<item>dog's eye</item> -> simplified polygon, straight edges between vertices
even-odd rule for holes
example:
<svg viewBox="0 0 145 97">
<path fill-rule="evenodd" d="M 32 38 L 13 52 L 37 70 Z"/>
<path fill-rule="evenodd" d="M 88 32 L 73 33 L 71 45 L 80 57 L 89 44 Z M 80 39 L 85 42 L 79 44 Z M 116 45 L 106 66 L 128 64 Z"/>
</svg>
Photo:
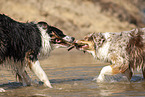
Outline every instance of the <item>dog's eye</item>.
<svg viewBox="0 0 145 97">
<path fill-rule="evenodd" d="M 102 39 L 99 39 L 99 41 L 102 41 Z"/>
<path fill-rule="evenodd" d="M 49 36 L 51 37 L 55 36 L 51 33 L 49 33 Z"/>
<path fill-rule="evenodd" d="M 106 41 L 104 40 L 103 38 L 102 42 Z"/>
<path fill-rule="evenodd" d="M 87 41 L 92 41 L 93 39 L 93 37 L 91 37 L 87 39 L 89 40 Z"/>
</svg>

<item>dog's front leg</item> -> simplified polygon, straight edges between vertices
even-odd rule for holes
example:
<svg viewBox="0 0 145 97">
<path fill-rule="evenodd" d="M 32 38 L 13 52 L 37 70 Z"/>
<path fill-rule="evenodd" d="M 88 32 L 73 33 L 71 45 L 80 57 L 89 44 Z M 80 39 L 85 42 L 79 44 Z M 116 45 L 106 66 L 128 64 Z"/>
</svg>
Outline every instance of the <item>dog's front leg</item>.
<svg viewBox="0 0 145 97">
<path fill-rule="evenodd" d="M 115 65 L 113 64 L 108 66 L 103 67 L 97 79 L 97 82 L 103 82 L 105 79 L 105 75 L 113 75 L 121 73 L 125 74 L 125 75 L 128 79 L 129 81 L 132 75 L 132 73 L 128 67 L 128 65 Z"/>
<path fill-rule="evenodd" d="M 103 82 L 105 79 L 105 75 L 112 75 L 113 71 L 111 64 L 110 66 L 107 66 L 103 67 L 97 79 L 97 82 Z"/>
<path fill-rule="evenodd" d="M 120 68 L 120 66 L 115 66 L 114 64 L 112 65 L 111 65 L 103 67 L 97 79 L 97 82 L 103 82 L 105 79 L 105 75 L 114 75 L 120 73 L 121 73 Z"/>
<path fill-rule="evenodd" d="M 114 75 L 119 73 L 123 73 L 129 68 L 128 61 L 126 60 L 124 60 L 124 58 L 114 53 L 113 53 L 109 55 L 112 65 L 107 66 L 103 67 L 97 79 L 98 82 L 101 82 L 105 80 L 105 75 Z"/>
<path fill-rule="evenodd" d="M 44 84 L 50 88 L 52 88 L 51 84 L 46 74 L 43 70 L 41 66 L 40 65 L 39 61 L 38 60 L 34 62 L 31 62 L 31 64 L 29 64 L 30 69 L 31 69 L 42 82 L 44 82 Z"/>
</svg>

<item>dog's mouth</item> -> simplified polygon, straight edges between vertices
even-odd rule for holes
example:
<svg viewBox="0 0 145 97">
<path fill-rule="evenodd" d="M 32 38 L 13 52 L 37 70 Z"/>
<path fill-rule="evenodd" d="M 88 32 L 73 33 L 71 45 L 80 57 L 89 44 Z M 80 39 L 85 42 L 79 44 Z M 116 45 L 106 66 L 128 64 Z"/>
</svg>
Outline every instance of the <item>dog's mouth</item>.
<svg viewBox="0 0 145 97">
<path fill-rule="evenodd" d="M 75 47 L 76 47 L 76 49 L 83 51 L 89 51 L 94 50 L 94 43 L 92 41 L 78 40 L 72 45 L 74 46 L 72 46 L 67 50 L 70 50 Z"/>
<path fill-rule="evenodd" d="M 71 42 L 70 44 L 69 42 L 64 40 L 65 39 L 57 38 L 51 38 L 51 44 L 52 42 L 55 46 L 55 43 L 57 45 L 66 46 L 67 47 L 71 46 Z"/>
<path fill-rule="evenodd" d="M 87 50 L 89 48 L 89 44 L 85 43 L 76 43 L 79 44 L 75 47 L 79 50 Z"/>
<path fill-rule="evenodd" d="M 94 43 L 92 41 L 78 40 L 75 42 L 79 45 L 76 47 L 78 50 L 84 50 L 82 51 L 89 50 L 94 50 Z"/>
<path fill-rule="evenodd" d="M 51 38 L 51 43 L 57 47 L 55 48 L 66 47 L 71 47 L 69 46 L 73 45 L 74 41 L 75 43 L 75 38 L 74 37 L 66 36 L 67 35 L 62 36 L 58 35 L 55 31 L 53 33 L 52 31 Z"/>
</svg>

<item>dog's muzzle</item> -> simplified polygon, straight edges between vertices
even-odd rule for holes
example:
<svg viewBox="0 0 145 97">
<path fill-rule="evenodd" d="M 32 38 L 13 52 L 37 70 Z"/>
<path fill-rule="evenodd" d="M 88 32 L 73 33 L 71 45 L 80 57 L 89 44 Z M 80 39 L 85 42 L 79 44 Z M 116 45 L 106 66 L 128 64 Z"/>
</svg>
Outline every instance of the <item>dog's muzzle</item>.
<svg viewBox="0 0 145 97">
<path fill-rule="evenodd" d="M 74 42 L 75 38 L 74 37 L 66 36 L 62 38 L 64 40 L 71 43 Z"/>
</svg>

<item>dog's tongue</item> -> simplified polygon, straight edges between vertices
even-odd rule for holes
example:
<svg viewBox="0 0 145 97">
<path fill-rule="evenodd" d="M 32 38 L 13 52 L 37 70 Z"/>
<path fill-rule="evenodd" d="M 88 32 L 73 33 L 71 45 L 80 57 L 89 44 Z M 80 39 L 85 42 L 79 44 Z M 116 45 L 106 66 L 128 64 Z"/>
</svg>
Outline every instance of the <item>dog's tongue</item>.
<svg viewBox="0 0 145 97">
<path fill-rule="evenodd" d="M 56 38 L 56 42 L 59 43 L 62 41 L 58 39 L 57 40 Z"/>
<path fill-rule="evenodd" d="M 88 48 L 90 46 L 88 45 L 83 45 L 82 48 Z"/>
</svg>

